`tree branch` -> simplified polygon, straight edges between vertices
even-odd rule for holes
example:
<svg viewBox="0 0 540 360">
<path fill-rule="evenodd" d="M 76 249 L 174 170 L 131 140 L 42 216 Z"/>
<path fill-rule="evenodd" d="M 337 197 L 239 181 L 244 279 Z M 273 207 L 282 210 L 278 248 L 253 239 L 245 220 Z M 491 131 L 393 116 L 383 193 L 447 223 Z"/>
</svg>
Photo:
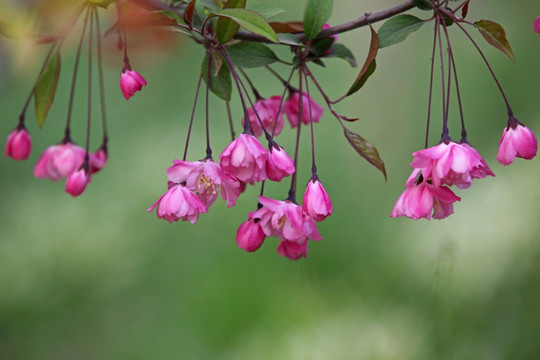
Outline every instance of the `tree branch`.
<svg viewBox="0 0 540 360">
<path fill-rule="evenodd" d="M 317 37 L 318 38 L 323 38 L 349 31 L 373 23 L 386 19 L 411 9 L 415 7 L 413 0 L 407 0 L 404 2 L 394 7 L 375 13 L 367 13 L 361 17 L 355 20 L 332 27 L 321 31 Z M 269 40 L 261 36 L 252 33 L 242 32 L 238 32 L 235 37 L 235 39 L 261 42 L 269 42 Z M 300 41 L 304 41 L 306 36 L 302 33 L 296 34 Z"/>
</svg>

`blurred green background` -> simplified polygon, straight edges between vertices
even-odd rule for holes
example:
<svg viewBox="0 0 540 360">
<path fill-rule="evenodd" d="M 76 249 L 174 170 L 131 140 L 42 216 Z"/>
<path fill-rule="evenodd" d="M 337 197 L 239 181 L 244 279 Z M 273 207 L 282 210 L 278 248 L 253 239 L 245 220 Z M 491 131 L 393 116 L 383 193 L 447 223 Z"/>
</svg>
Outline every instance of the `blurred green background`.
<svg viewBox="0 0 540 360">
<path fill-rule="evenodd" d="M 324 240 L 310 243 L 309 258 L 290 262 L 275 252 L 278 242 L 271 237 L 258 252 L 250 254 L 238 249 L 234 239 L 237 227 L 255 207 L 258 188 L 250 187 L 231 210 L 220 200 L 194 225 L 187 223 L 170 224 L 145 211 L 166 189 L 165 170 L 182 152 L 203 50 L 178 35 L 155 46 L 133 46 L 132 65 L 148 79 L 148 86 L 126 103 L 118 86 L 122 61 L 113 37 L 108 40 L 105 72 L 110 132 L 110 159 L 105 170 L 94 178 L 83 195 L 74 199 L 64 193 L 63 184 L 32 178 L 32 167 L 44 148 L 61 140 L 75 49 L 66 47 L 59 91 L 43 130 L 38 130 L 31 110 L 27 117 L 34 148 L 30 159 L 23 163 L 0 157 L 0 359 L 400 359 L 537 359 L 540 353 L 540 166 L 538 160 L 518 160 L 507 168 L 496 163 L 497 144 L 506 121 L 505 106 L 479 55 L 454 25 L 451 30 L 470 139 L 498 177 L 478 180 L 469 190 L 457 191 L 463 200 L 455 205 L 455 214 L 441 222 L 388 217 L 410 171 L 411 153 L 423 147 L 433 26 L 427 24 L 404 43 L 379 51 L 377 71 L 362 90 L 336 107 L 344 114 L 361 119 L 349 127 L 374 143 L 387 164 L 388 182 L 350 148 L 336 122 L 327 112 L 315 129 L 319 175 L 334 203 L 334 214 L 318 226 Z M 539 79 L 540 35 L 533 32 L 532 23 L 540 13 L 537 0 L 514 3 L 498 1 L 470 2 L 469 19 L 491 19 L 504 25 L 517 59 L 515 65 L 475 33 L 510 99 L 517 117 L 540 135 Z M 3 140 L 11 132 L 46 50 L 2 38 L 0 42 L 0 133 Z M 358 72 L 340 60 L 329 59 L 326 68 L 312 67 L 327 92 L 335 99 L 346 90 Z M 395 5 L 398 1 L 335 1 L 332 25 Z M 211 98 L 211 139 L 216 157 L 229 141 L 224 103 Z M 84 143 L 86 61 L 82 63 L 74 115 L 74 138 Z M 360 63 L 365 59 L 370 33 L 366 28 L 340 35 L 340 41 L 351 47 Z M 204 108 L 200 102 L 189 159 L 194 160 L 204 157 Z M 278 82 L 264 71 L 249 70 L 263 97 L 282 93 Z M 300 155 L 299 182 L 302 187 L 309 177 L 309 139 L 305 131 Z M 276 19 L 280 21 L 301 19 L 303 2 L 272 1 L 289 12 Z M 431 145 L 437 144 L 440 131 L 440 90 L 436 86 Z M 457 105 L 454 100 L 450 122 L 452 136 L 459 138 Z M 286 198 L 286 184 L 268 186 L 268 196 Z M 292 153 L 293 135 L 290 131 L 277 140 Z M 238 131 L 242 111 L 235 97 L 232 107 Z M 3 0 L 3 8 L 16 11 L 18 2 Z M 414 10 L 408 13 L 426 17 L 428 13 Z M 263 0 L 249 0 L 249 5 L 264 4 Z M 285 77 L 287 67 L 275 65 Z M 288 50 L 275 50 L 287 58 Z"/>
</svg>

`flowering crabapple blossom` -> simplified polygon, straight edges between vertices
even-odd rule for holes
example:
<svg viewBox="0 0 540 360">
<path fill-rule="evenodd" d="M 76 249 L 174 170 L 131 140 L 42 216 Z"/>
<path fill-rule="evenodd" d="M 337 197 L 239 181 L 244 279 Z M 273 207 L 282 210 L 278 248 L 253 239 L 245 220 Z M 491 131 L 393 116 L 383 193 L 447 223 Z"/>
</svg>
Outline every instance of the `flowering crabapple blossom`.
<svg viewBox="0 0 540 360">
<path fill-rule="evenodd" d="M 54 181 L 67 177 L 79 169 L 83 163 L 85 155 L 85 150 L 71 142 L 68 142 L 63 144 L 50 146 L 42 153 L 35 166 L 33 173 L 36 178 L 48 178 Z"/>
<path fill-rule="evenodd" d="M 261 99 L 256 102 L 253 107 L 248 108 L 247 112 L 249 121 L 251 126 L 251 130 L 256 137 L 258 137 L 263 133 L 263 129 L 261 126 L 261 121 L 266 130 L 274 135 L 280 134 L 284 125 L 284 119 L 279 107 L 282 103 L 282 96 L 273 96 L 266 99 Z M 242 123 L 244 126 L 245 117 L 242 117 Z"/>
<path fill-rule="evenodd" d="M 442 219 L 447 217 L 453 213 L 453 203 L 462 199 L 457 196 L 447 186 L 436 186 L 421 176 L 417 181 L 417 178 L 420 173 L 420 169 L 415 169 L 405 184 L 407 188 L 399 197 L 395 204 L 391 217 L 398 217 L 405 216 L 415 220 L 425 218 L 429 220 L 433 217 L 435 219 Z"/>
<path fill-rule="evenodd" d="M 540 33 L 540 16 L 538 16 L 534 22 L 533 28 L 536 33 Z"/>
<path fill-rule="evenodd" d="M 68 176 L 66 182 L 65 187 L 65 191 L 74 197 L 76 197 L 82 194 L 89 183 L 91 179 L 91 177 L 87 170 L 83 166 L 79 169 Z"/>
<path fill-rule="evenodd" d="M 180 219 L 183 221 L 190 221 L 193 225 L 198 219 L 199 213 L 204 213 L 208 210 L 198 196 L 181 184 L 173 184 L 169 188 L 147 211 L 151 212 L 157 207 L 156 213 L 158 218 L 162 218 L 171 223 Z"/>
<path fill-rule="evenodd" d="M 218 196 L 219 189 L 222 182 L 222 174 L 220 166 L 212 159 L 205 159 L 202 161 L 197 161 L 193 162 L 176 160 L 173 161 L 173 165 L 167 169 L 167 176 L 170 181 L 177 184 L 185 184 L 186 188 L 192 191 L 195 191 L 197 195 L 207 208 L 212 205 Z"/>
<path fill-rule="evenodd" d="M 313 100 L 307 93 L 303 92 L 302 95 L 303 106 L 302 111 L 302 123 L 306 125 L 310 124 L 310 112 L 309 108 L 311 105 L 311 115 L 313 122 L 318 123 L 324 112 L 324 108 Z M 284 110 L 290 123 L 292 128 L 296 128 L 298 126 L 299 112 L 299 105 L 300 93 L 296 90 L 293 95 L 287 99 L 284 105 Z"/>
<path fill-rule="evenodd" d="M 308 239 L 317 241 L 323 239 L 317 229 L 316 223 L 313 218 L 304 214 L 301 207 L 290 201 L 281 201 L 264 197 L 265 196 L 258 196 L 259 202 L 263 207 L 249 214 L 249 219 L 259 219 L 259 223 L 266 237 L 273 236 L 277 237 L 282 241 L 293 242 L 303 246 L 307 246 Z"/>
<path fill-rule="evenodd" d="M 24 127 L 16 129 L 12 131 L 8 137 L 5 148 L 5 156 L 11 158 L 15 160 L 23 160 L 27 159 L 30 154 L 32 146 L 30 135 Z"/>
<path fill-rule="evenodd" d="M 535 157 L 537 153 L 537 149 L 538 145 L 537 140 L 533 132 L 527 127 L 519 123 L 515 126 L 511 125 L 507 126 L 503 131 L 503 133 L 499 143 L 499 147 L 497 157 L 498 162 L 505 166 L 510 164 L 514 161 L 515 157 L 523 158 L 529 160 Z"/>
<path fill-rule="evenodd" d="M 246 188 L 246 183 L 238 180 L 234 178 L 229 175 L 223 175 L 221 187 L 221 195 L 223 200 L 227 201 L 227 207 L 229 208 L 234 206 L 240 194 L 244 192 Z"/>
<path fill-rule="evenodd" d="M 292 260 L 296 260 L 303 257 L 307 257 L 308 252 L 308 248 L 307 243 L 300 244 L 296 242 L 283 240 L 278 245 L 277 251 L 282 257 L 286 257 Z"/>
<path fill-rule="evenodd" d="M 131 69 L 124 69 L 121 75 L 120 84 L 121 90 L 126 100 L 133 96 L 136 92 L 141 90 L 143 86 L 146 86 L 147 84 L 146 80 L 140 74 L 135 71 Z"/>
<path fill-rule="evenodd" d="M 291 159 L 282 147 L 274 143 L 270 148 L 268 152 L 268 156 L 266 162 L 266 171 L 268 179 L 279 182 L 285 177 L 289 176 L 295 172 L 295 168 L 293 160 Z"/>
<path fill-rule="evenodd" d="M 415 160 L 409 165 L 417 169 L 421 169 L 424 179 L 432 179 L 433 186 L 438 187 L 442 184 L 451 186 L 455 184 L 458 188 L 463 189 L 470 187 L 473 178 L 483 178 L 488 175 L 495 176 L 478 152 L 471 146 L 467 144 L 459 144 L 452 141 L 446 142 L 442 141 L 439 145 L 418 151 L 413 154 Z"/>
<path fill-rule="evenodd" d="M 266 169 L 267 150 L 262 146 L 255 136 L 248 134 L 240 134 L 240 136 L 229 144 L 225 149 L 220 156 L 220 164 L 223 175 L 228 175 L 240 181 L 251 184 L 267 179 Z"/>
<path fill-rule="evenodd" d="M 323 221 L 328 216 L 332 214 L 332 203 L 330 198 L 318 178 L 312 179 L 308 182 L 304 195 L 302 206 L 304 214 L 308 215 L 318 222 Z"/>
<path fill-rule="evenodd" d="M 259 223 L 260 219 L 256 219 L 250 218 L 250 219 L 241 224 L 237 231 L 236 240 L 237 244 L 240 248 L 245 250 L 249 252 L 253 252 L 260 248 L 266 237 Z"/>
</svg>

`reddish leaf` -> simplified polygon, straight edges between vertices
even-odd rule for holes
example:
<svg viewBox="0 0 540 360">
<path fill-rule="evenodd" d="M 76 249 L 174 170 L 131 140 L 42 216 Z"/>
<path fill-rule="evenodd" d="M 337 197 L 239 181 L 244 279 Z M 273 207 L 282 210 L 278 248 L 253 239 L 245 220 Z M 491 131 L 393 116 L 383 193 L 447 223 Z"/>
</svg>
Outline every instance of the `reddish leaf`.
<svg viewBox="0 0 540 360">
<path fill-rule="evenodd" d="M 339 117 L 343 120 L 350 122 L 354 122 L 359 120 L 359 118 L 350 118 L 343 115 L 339 115 Z"/>
<path fill-rule="evenodd" d="M 184 20 L 189 27 L 192 28 L 193 24 L 193 20 L 195 8 L 195 4 L 196 0 L 191 0 L 187 6 L 184 12 Z"/>
<path fill-rule="evenodd" d="M 357 91 L 364 85 L 367 80 L 373 73 L 375 71 L 376 65 L 375 59 L 377 55 L 379 46 L 379 40 L 377 34 L 370 24 L 371 34 L 371 42 L 370 47 L 367 58 L 359 74 L 347 93 L 347 97 L 351 95 Z"/>
<path fill-rule="evenodd" d="M 515 57 L 513 53 L 512 49 L 507 39 L 505 31 L 501 25 L 495 22 L 488 20 L 479 20 L 474 23 L 482 35 L 487 41 L 490 44 L 501 51 L 505 54 L 510 58 L 512 62 L 515 62 Z"/>
<path fill-rule="evenodd" d="M 386 181 L 387 177 L 384 163 L 379 154 L 375 146 L 367 140 L 355 133 L 344 127 L 344 132 L 345 136 L 351 145 L 357 152 L 357 153 L 382 172 Z"/>
<path fill-rule="evenodd" d="M 469 7 L 469 2 L 467 2 L 462 9 L 462 18 L 465 18 L 467 16 Z"/>
<path fill-rule="evenodd" d="M 269 23 L 270 25 L 276 33 L 299 33 L 303 32 L 303 22 L 299 21 L 292 21 L 290 22 L 271 22 Z"/>
<path fill-rule="evenodd" d="M 129 28 L 138 27 L 136 28 L 151 26 L 176 26 L 178 25 L 176 21 L 172 19 L 161 13 L 148 13 L 135 13 L 124 16 L 119 20 L 109 29 L 105 33 L 105 37 L 113 33 L 117 32 L 123 28 Z"/>
</svg>

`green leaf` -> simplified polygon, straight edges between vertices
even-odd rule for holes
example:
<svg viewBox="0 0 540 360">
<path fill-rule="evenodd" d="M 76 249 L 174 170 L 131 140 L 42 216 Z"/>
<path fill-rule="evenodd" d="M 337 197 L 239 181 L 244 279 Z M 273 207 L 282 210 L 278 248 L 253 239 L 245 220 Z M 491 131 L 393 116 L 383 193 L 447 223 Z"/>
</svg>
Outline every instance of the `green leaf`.
<svg viewBox="0 0 540 360">
<path fill-rule="evenodd" d="M 306 41 L 308 42 L 315 38 L 319 34 L 322 29 L 323 25 L 327 22 L 330 17 L 332 13 L 333 4 L 333 0 L 308 0 L 305 8 L 303 21 L 304 23 L 304 32 L 306 37 Z"/>
<path fill-rule="evenodd" d="M 209 77 L 210 83 L 210 90 L 218 97 L 226 101 L 231 101 L 232 83 L 230 71 L 228 65 L 220 55 L 214 52 L 211 56 L 220 58 L 213 59 L 210 63 L 210 73 Z M 208 59 L 208 55 L 205 55 L 204 59 L 201 65 L 201 75 L 205 82 L 207 81 Z M 219 70 L 216 68 L 219 66 Z M 215 75 L 217 71 L 217 76 Z"/>
<path fill-rule="evenodd" d="M 333 37 L 327 37 L 329 38 L 324 38 L 313 40 L 310 46 L 310 50 L 317 56 L 321 56 L 324 55 L 329 52 L 335 40 Z"/>
<path fill-rule="evenodd" d="M 352 67 L 356 67 L 357 65 L 356 59 L 350 49 L 348 49 L 345 45 L 341 44 L 338 43 L 333 45 L 329 54 L 325 55 L 327 57 L 337 57 L 346 60 Z"/>
<path fill-rule="evenodd" d="M 495 22 L 488 20 L 479 20 L 474 23 L 475 27 L 479 30 L 482 35 L 487 41 L 490 44 L 501 51 L 509 57 L 512 62 L 515 62 L 515 57 L 513 53 L 512 49 L 506 37 L 505 29 L 499 24 Z"/>
<path fill-rule="evenodd" d="M 248 68 L 253 68 L 271 64 L 279 60 L 275 53 L 267 46 L 261 43 L 249 42 L 243 42 L 227 47 L 230 56 L 236 66 Z"/>
<path fill-rule="evenodd" d="M 296 46 L 303 46 L 303 45 L 298 38 L 298 37 L 293 34 L 289 33 L 278 33 L 277 35 L 279 39 L 279 43 L 284 44 Z"/>
<path fill-rule="evenodd" d="M 235 36 L 239 29 L 239 25 L 230 18 L 223 17 L 218 19 L 217 26 L 217 38 L 220 43 L 226 43 L 230 40 Z M 239 8 L 245 8 L 246 4 L 246 0 L 229 0 L 224 4 L 224 9 Z"/>
<path fill-rule="evenodd" d="M 251 10 L 252 10 L 258 13 L 264 18 L 267 20 L 287 12 L 284 9 L 270 5 L 261 5 L 263 4 L 252 7 Z"/>
<path fill-rule="evenodd" d="M 369 77 L 373 74 L 376 68 L 376 63 L 375 59 L 377 55 L 379 46 L 379 39 L 377 34 L 370 24 L 371 36 L 370 48 L 366 60 L 359 74 L 347 93 L 347 96 L 349 96 L 357 91 L 362 88 L 365 83 Z"/>
<path fill-rule="evenodd" d="M 228 18 L 234 21 L 243 28 L 253 33 L 260 35 L 273 42 L 278 43 L 279 40 L 275 32 L 261 15 L 251 10 L 245 9 L 225 9 L 213 12 L 209 14 L 209 17 L 215 17 L 215 16 Z"/>
<path fill-rule="evenodd" d="M 425 21 L 411 15 L 403 14 L 394 17 L 385 22 L 378 30 L 379 44 L 379 48 L 383 48 L 389 46 L 399 43 L 405 40 L 409 34 L 419 29 L 425 22 Z"/>
<path fill-rule="evenodd" d="M 433 5 L 431 5 L 431 1 L 429 0 L 413 0 L 414 5 L 418 8 L 422 10 L 433 10 Z"/>
<path fill-rule="evenodd" d="M 344 127 L 344 134 L 347 139 L 351 145 L 356 151 L 357 153 L 382 172 L 387 181 L 387 176 L 384 163 L 379 154 L 375 146 L 370 142 L 359 135 L 355 133 Z"/>
<path fill-rule="evenodd" d="M 41 128 L 44 123 L 49 110 L 54 100 L 59 78 L 61 66 L 61 60 L 59 52 L 57 50 L 51 57 L 46 67 L 37 80 L 35 85 L 34 94 L 34 101 L 36 117 L 38 126 Z"/>
</svg>

